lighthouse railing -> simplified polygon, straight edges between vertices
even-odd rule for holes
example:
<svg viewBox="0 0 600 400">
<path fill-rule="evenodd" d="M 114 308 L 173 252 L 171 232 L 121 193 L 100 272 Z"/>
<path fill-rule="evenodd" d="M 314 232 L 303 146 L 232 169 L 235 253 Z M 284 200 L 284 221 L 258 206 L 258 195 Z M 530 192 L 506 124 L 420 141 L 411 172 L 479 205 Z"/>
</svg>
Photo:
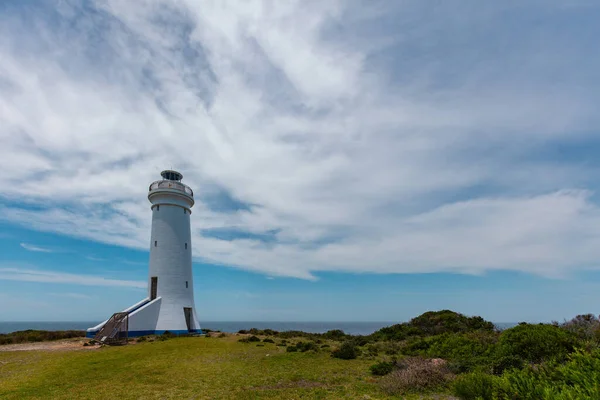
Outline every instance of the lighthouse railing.
<svg viewBox="0 0 600 400">
<path fill-rule="evenodd" d="M 150 185 L 149 190 L 150 191 L 158 189 L 173 189 L 182 191 L 186 193 L 191 196 L 193 196 L 193 192 L 191 188 L 184 184 L 178 182 L 167 180 L 160 180 L 154 182 Z"/>
</svg>

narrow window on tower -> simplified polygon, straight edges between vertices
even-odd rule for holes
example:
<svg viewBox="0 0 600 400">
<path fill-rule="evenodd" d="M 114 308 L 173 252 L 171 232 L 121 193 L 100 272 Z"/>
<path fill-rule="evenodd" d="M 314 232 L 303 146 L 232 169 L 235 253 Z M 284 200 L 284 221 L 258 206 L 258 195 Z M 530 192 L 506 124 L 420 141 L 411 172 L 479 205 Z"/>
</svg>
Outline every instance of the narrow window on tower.
<svg viewBox="0 0 600 400">
<path fill-rule="evenodd" d="M 186 281 L 186 288 L 188 288 L 188 281 Z"/>
<path fill-rule="evenodd" d="M 157 247 L 157 242 L 155 239 L 154 244 L 154 246 Z"/>
<path fill-rule="evenodd" d="M 156 211 L 159 211 L 159 205 L 156 206 Z"/>
<path fill-rule="evenodd" d="M 185 249 L 189 248 L 188 247 L 188 245 L 186 242 L 185 244 Z"/>
<path fill-rule="evenodd" d="M 187 211 L 184 207 L 184 214 L 187 214 Z"/>
</svg>

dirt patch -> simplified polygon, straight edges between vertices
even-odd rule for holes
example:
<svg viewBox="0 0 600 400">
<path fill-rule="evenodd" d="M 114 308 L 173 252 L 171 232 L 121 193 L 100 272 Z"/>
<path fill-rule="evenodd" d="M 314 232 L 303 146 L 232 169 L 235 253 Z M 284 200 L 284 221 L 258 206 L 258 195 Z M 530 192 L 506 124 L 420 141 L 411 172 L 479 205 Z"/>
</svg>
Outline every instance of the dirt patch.
<svg viewBox="0 0 600 400">
<path fill-rule="evenodd" d="M 91 350 L 98 349 L 100 346 L 83 346 L 84 343 L 89 342 L 89 339 L 81 338 L 75 338 L 73 339 L 69 339 L 54 341 L 43 342 L 25 343 L 16 344 L 0 345 L 0 352 L 7 351 L 63 351 L 86 350 Z"/>
</svg>

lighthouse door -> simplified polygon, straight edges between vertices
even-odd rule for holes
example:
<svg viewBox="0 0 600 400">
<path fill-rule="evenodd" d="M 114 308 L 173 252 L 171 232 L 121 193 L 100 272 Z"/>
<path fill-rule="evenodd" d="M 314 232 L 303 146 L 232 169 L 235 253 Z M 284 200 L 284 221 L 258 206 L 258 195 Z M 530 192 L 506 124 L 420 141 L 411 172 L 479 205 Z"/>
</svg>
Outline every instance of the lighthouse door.
<svg viewBox="0 0 600 400">
<path fill-rule="evenodd" d="M 158 278 L 156 277 L 151 277 L 151 285 L 150 296 L 150 300 L 154 300 L 157 296 L 157 282 Z"/>
<path fill-rule="evenodd" d="M 192 320 L 192 308 L 183 307 L 184 310 L 185 318 L 188 331 L 190 331 L 192 330 L 191 326 Z"/>
</svg>

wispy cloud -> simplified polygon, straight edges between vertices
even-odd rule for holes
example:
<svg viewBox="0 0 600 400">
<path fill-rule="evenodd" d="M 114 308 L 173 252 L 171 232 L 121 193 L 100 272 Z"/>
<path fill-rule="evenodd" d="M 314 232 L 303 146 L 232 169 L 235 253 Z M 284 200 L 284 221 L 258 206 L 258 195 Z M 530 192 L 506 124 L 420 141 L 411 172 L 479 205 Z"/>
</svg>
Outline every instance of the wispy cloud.
<svg viewBox="0 0 600 400">
<path fill-rule="evenodd" d="M 27 282 L 39 282 L 77 285 L 96 286 L 130 287 L 135 288 L 146 288 L 146 282 L 142 281 L 123 280 L 113 279 L 96 276 L 72 274 L 68 273 L 53 271 L 47 271 L 19 268 L 0 268 L 0 280 L 18 281 Z"/>
<path fill-rule="evenodd" d="M 180 168 L 197 194 L 192 221 L 195 259 L 280 276 L 313 279 L 319 271 L 401 273 L 447 271 L 478 274 L 492 269 L 521 270 L 553 277 L 596 265 L 600 257 L 600 208 L 598 204 L 597 164 L 600 88 L 600 60 L 593 37 L 600 35 L 600 28 L 588 16 L 600 10 L 600 5 L 574 1 L 566 14 L 560 2 L 489 2 L 477 6 L 447 2 L 433 9 L 418 1 L 389 2 L 297 1 L 274 2 L 267 8 L 259 2 L 199 3 L 190 0 L 141 2 L 106 1 L 68 2 L 57 8 L 31 7 L 26 14 L 9 7 L 0 17 L 0 138 L 0 161 L 3 204 L 0 219 L 40 230 L 138 249 L 147 249 L 150 219 L 145 192 L 161 166 Z M 11 199 L 25 199 L 40 206 L 22 207 Z M 232 232 L 237 234 L 214 236 L 202 232 Z"/>
<path fill-rule="evenodd" d="M 91 261 L 98 261 L 98 262 L 102 261 L 106 261 L 106 259 L 98 257 L 92 256 L 86 256 L 86 260 L 87 259 Z"/>
<path fill-rule="evenodd" d="M 20 246 L 25 249 L 29 251 L 36 252 L 52 253 L 56 252 L 56 250 L 49 248 L 35 245 L 26 243 L 20 243 Z"/>
</svg>

